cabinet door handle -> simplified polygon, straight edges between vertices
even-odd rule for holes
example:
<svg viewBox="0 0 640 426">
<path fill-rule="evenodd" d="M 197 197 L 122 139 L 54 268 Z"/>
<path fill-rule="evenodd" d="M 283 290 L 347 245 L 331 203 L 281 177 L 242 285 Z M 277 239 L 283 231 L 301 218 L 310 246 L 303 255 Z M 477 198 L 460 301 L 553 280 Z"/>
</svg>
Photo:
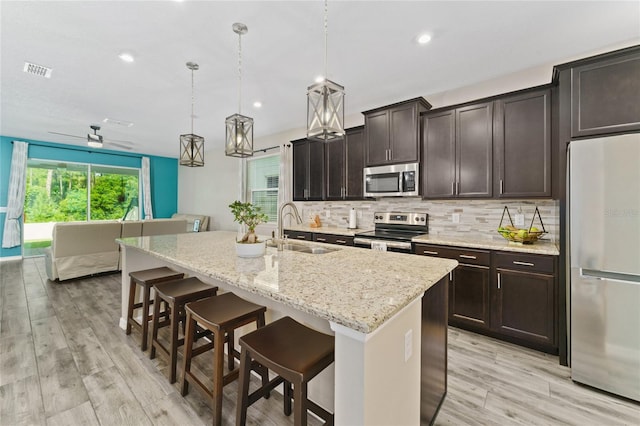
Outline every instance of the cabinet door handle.
<svg viewBox="0 0 640 426">
<path fill-rule="evenodd" d="M 526 262 L 517 261 L 513 261 L 513 264 L 517 265 L 526 266 L 534 267 L 535 265 L 534 263 Z"/>
<path fill-rule="evenodd" d="M 475 259 L 473 260 L 477 259 L 477 257 L 472 255 L 468 255 L 462 254 L 458 256 L 465 259 Z"/>
<path fill-rule="evenodd" d="M 459 187 L 460 183 L 458 182 L 456 182 L 456 195 L 459 195 L 460 191 L 460 188 Z"/>
<path fill-rule="evenodd" d="M 501 289 L 501 273 L 497 273 L 497 288 L 500 289 Z"/>
<path fill-rule="evenodd" d="M 500 190 L 500 194 L 503 194 L 504 190 L 503 192 L 503 181 L 501 178 L 499 181 L 500 188 L 499 192 Z"/>
<path fill-rule="evenodd" d="M 426 254 L 433 255 L 437 255 L 440 254 L 436 251 L 423 250 L 423 252 L 421 253 Z"/>
<path fill-rule="evenodd" d="M 317 237 L 316 240 L 318 241 L 325 242 L 326 240 L 325 238 Z"/>
<path fill-rule="evenodd" d="M 346 241 L 344 240 L 336 240 L 335 242 L 338 244 L 346 244 Z"/>
<path fill-rule="evenodd" d="M 306 236 L 302 235 L 299 235 L 295 238 L 299 239 L 306 240 Z"/>
<path fill-rule="evenodd" d="M 452 271 L 450 271 L 449 274 L 449 279 L 451 283 L 453 280 L 452 275 Z"/>
<path fill-rule="evenodd" d="M 451 195 L 455 195 L 455 182 L 452 181 L 451 188 Z"/>
</svg>

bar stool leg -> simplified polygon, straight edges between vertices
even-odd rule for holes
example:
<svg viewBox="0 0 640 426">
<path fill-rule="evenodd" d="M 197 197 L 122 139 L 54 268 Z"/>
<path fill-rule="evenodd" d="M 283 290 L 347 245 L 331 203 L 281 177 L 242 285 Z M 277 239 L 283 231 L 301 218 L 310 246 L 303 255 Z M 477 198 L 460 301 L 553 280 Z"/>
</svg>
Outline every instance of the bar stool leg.
<svg viewBox="0 0 640 426">
<path fill-rule="evenodd" d="M 150 292 L 150 286 L 145 286 L 143 295 L 142 318 L 141 317 L 142 327 L 141 349 L 143 352 L 147 350 L 148 333 L 148 323 L 150 319 L 149 316 Z"/>
<path fill-rule="evenodd" d="M 249 390 L 249 385 L 251 366 L 251 361 L 246 350 L 242 347 L 240 355 L 240 365 L 238 391 L 241 396 L 241 402 L 237 404 L 236 413 L 236 426 L 246 426 L 246 421 L 248 404 Z"/>
<path fill-rule="evenodd" d="M 187 373 L 190 369 L 192 358 L 192 347 L 194 339 L 194 333 L 196 326 L 196 321 L 193 319 L 191 314 L 187 311 L 186 324 L 185 338 L 184 347 L 184 365 L 182 378 L 181 391 L 181 395 L 183 396 L 187 395 L 189 387 L 188 381 L 186 377 Z"/>
<path fill-rule="evenodd" d="M 295 426 L 301 426 L 307 424 L 307 410 L 306 403 L 308 395 L 307 394 L 307 384 L 303 382 L 304 383 L 296 383 L 293 390 L 294 396 L 294 422 Z"/>
<path fill-rule="evenodd" d="M 176 378 L 177 358 L 178 344 L 179 310 L 177 306 L 174 306 L 171 317 L 170 325 L 171 329 L 170 346 L 170 375 L 169 380 L 171 384 L 176 383 Z"/>
<path fill-rule="evenodd" d="M 152 325 L 152 339 L 150 351 L 150 359 L 154 359 L 156 354 L 156 350 L 154 342 L 157 340 L 158 332 L 160 308 L 160 303 L 154 302 L 153 306 L 154 306 L 153 312 Z"/>
<path fill-rule="evenodd" d="M 130 282 L 129 292 L 128 309 L 127 318 L 126 331 L 126 335 L 129 335 L 131 332 L 131 325 L 130 321 L 132 321 L 134 308 L 135 300 L 136 289 L 137 285 L 131 277 Z"/>
<path fill-rule="evenodd" d="M 292 412 L 292 397 L 293 399 L 291 383 L 285 380 L 283 383 L 283 387 L 284 393 L 283 391 L 284 399 L 284 413 L 286 416 L 290 416 Z"/>
<path fill-rule="evenodd" d="M 234 357 L 234 330 L 229 330 L 227 334 L 228 338 L 227 348 L 228 350 L 228 365 L 229 371 L 231 371 L 235 368 Z"/>
<path fill-rule="evenodd" d="M 225 333 L 221 330 L 217 330 L 214 334 L 214 384 L 212 393 L 214 417 L 214 425 L 220 425 L 222 422 L 222 406 L 224 379 L 223 369 L 224 361 L 224 347 Z"/>
</svg>

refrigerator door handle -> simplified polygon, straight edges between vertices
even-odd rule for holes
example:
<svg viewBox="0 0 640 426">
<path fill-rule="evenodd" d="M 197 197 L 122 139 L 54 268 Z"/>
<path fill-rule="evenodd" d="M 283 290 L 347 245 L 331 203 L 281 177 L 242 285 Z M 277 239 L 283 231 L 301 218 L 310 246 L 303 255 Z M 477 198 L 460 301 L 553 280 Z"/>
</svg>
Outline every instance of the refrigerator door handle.
<svg viewBox="0 0 640 426">
<path fill-rule="evenodd" d="M 640 285 L 640 275 L 620 273 L 587 269 L 582 269 L 581 267 L 580 272 L 581 276 L 594 278 L 602 280 L 611 280 Z"/>
</svg>

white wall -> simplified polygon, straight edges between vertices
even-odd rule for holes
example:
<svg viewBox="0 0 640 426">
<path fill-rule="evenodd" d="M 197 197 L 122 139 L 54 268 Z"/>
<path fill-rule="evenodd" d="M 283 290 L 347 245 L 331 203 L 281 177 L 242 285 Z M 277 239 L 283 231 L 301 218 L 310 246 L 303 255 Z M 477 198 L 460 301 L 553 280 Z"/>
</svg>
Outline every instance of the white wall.
<svg viewBox="0 0 640 426">
<path fill-rule="evenodd" d="M 230 203 L 239 198 L 240 190 L 240 159 L 225 156 L 222 148 L 205 151 L 205 167 L 191 167 L 179 166 L 178 179 L 178 213 L 201 214 L 210 216 L 209 230 L 237 230 L 237 225 L 233 221 L 233 217 L 228 207 Z"/>
</svg>

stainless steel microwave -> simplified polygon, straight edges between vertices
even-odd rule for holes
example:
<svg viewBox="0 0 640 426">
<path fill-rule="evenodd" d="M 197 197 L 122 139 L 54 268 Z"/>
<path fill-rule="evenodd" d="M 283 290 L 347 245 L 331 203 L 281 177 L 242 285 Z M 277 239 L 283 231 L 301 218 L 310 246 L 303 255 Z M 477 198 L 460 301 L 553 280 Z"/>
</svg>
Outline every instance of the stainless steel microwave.
<svg viewBox="0 0 640 426">
<path fill-rule="evenodd" d="M 364 168 L 363 172 L 364 176 L 364 197 L 370 197 L 403 196 L 419 196 L 419 163 L 408 163 L 401 164 Z"/>
</svg>

